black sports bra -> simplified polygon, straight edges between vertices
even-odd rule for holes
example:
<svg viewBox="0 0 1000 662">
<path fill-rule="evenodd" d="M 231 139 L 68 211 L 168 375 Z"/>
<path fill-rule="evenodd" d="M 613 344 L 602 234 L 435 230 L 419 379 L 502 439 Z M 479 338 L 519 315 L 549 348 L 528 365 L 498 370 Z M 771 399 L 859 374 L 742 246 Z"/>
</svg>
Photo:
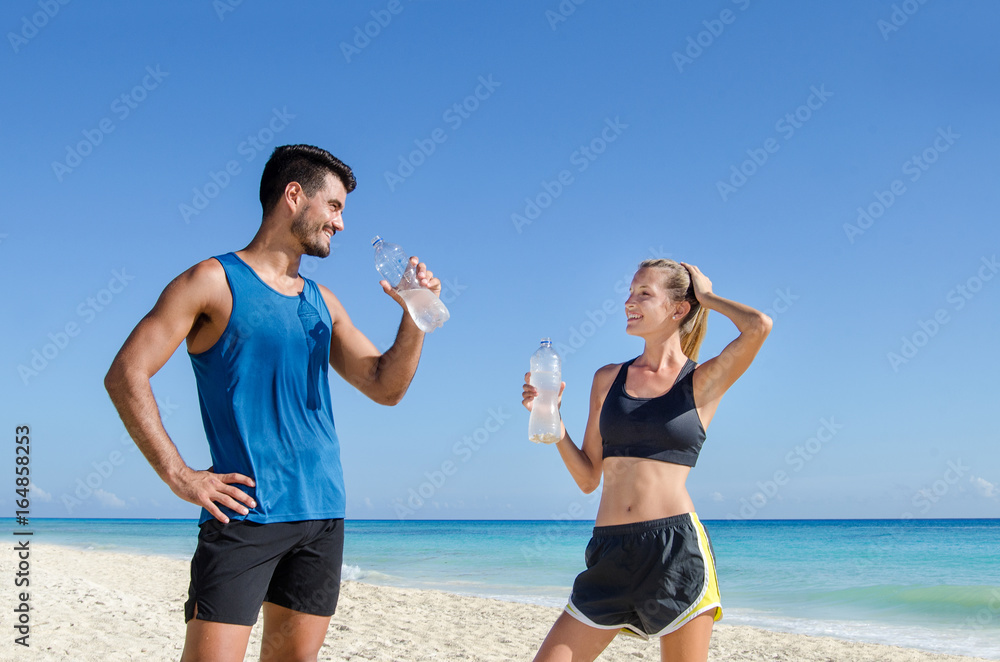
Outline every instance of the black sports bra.
<svg viewBox="0 0 1000 662">
<path fill-rule="evenodd" d="M 628 395 L 624 387 L 629 366 L 637 359 L 633 359 L 622 365 L 603 403 L 599 423 L 600 432 L 603 439 L 603 457 L 635 457 L 652 459 L 694 467 L 706 436 L 694 402 L 692 383 L 696 363 L 688 358 L 670 391 L 656 398 L 639 398 Z"/>
</svg>

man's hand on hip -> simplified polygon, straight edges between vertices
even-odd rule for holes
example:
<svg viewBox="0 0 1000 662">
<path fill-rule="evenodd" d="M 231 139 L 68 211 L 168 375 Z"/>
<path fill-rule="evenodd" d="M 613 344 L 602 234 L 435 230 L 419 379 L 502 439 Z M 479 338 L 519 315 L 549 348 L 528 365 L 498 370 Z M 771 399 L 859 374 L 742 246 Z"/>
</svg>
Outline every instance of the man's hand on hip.
<svg viewBox="0 0 1000 662">
<path fill-rule="evenodd" d="M 181 498 L 204 508 L 218 520 L 224 524 L 230 521 L 217 506 L 216 502 L 245 516 L 250 508 L 256 507 L 256 503 L 251 496 L 233 485 L 238 484 L 255 487 L 254 480 L 239 473 L 217 474 L 208 470 L 198 471 L 186 467 L 169 485 L 173 492 Z"/>
</svg>

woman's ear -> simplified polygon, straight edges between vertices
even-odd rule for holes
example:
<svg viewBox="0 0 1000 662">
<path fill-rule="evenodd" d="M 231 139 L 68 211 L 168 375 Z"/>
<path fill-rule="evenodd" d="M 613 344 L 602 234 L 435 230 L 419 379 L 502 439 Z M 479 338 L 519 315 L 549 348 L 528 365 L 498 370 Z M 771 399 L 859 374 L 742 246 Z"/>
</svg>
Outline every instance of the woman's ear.
<svg viewBox="0 0 1000 662">
<path fill-rule="evenodd" d="M 672 317 L 678 320 L 684 319 L 690 312 L 691 308 L 691 304 L 687 301 L 683 301 L 677 304 L 674 304 L 674 311 Z"/>
</svg>

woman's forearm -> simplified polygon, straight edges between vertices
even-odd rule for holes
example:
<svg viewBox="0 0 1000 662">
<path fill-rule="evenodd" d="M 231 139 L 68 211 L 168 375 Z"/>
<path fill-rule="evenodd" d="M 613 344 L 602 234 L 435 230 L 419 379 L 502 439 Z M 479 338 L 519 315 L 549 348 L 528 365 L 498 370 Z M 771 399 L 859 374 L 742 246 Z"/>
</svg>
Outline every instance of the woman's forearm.
<svg viewBox="0 0 1000 662">
<path fill-rule="evenodd" d="M 700 300 L 701 305 L 708 310 L 714 310 L 724 315 L 731 320 L 741 333 L 757 331 L 769 327 L 770 319 L 767 315 L 749 306 L 719 296 L 714 293 L 703 294 Z"/>
</svg>

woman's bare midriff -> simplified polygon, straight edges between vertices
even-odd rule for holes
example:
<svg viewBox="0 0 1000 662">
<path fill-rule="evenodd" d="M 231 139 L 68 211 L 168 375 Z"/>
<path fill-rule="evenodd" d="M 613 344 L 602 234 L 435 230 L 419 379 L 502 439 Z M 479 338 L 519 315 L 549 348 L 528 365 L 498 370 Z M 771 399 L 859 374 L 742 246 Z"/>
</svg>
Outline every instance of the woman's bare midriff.
<svg viewBox="0 0 1000 662">
<path fill-rule="evenodd" d="M 691 467 L 661 461 L 641 458 L 613 457 L 604 459 L 603 464 L 604 486 L 595 526 L 608 526 L 660 519 L 694 511 L 694 505 L 686 489 L 685 483 Z"/>
</svg>

